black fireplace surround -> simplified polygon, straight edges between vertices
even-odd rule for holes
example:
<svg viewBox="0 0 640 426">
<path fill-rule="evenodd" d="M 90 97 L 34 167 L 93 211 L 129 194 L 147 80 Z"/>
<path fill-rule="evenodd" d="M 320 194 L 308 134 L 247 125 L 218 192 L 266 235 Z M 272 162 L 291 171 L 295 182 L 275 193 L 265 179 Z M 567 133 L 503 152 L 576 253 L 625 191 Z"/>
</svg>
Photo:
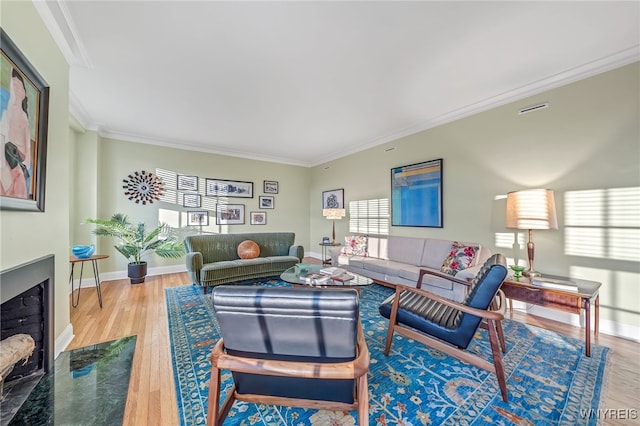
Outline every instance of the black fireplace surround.
<svg viewBox="0 0 640 426">
<path fill-rule="evenodd" d="M 54 255 L 48 255 L 0 272 L 0 316 L 1 320 L 0 329 L 0 338 L 4 339 L 12 335 L 20 333 L 31 335 L 37 344 L 34 352 L 25 365 L 19 362 L 5 379 L 5 385 L 13 380 L 22 379 L 34 374 L 42 375 L 47 373 L 54 365 L 54 308 L 55 270 Z M 7 399 L 12 397 L 8 394 L 3 402 L 3 410 L 5 405 L 9 405 Z"/>
</svg>

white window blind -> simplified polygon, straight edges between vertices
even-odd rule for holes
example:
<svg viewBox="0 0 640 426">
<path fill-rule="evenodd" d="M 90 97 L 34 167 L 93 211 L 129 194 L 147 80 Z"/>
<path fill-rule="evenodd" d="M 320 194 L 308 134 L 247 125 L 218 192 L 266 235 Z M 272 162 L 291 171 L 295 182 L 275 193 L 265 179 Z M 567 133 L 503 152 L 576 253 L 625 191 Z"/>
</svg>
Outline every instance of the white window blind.
<svg viewBox="0 0 640 426">
<path fill-rule="evenodd" d="M 390 212 L 389 207 L 389 199 L 384 198 L 382 199 L 376 199 L 353 201 L 349 202 L 349 231 L 351 232 L 364 234 L 389 235 Z"/>
<path fill-rule="evenodd" d="M 636 262 L 640 261 L 640 253 L 637 249 L 640 245 L 640 187 L 601 189 L 566 192 L 565 197 L 565 225 L 564 229 L 565 253 L 568 255 Z"/>
</svg>

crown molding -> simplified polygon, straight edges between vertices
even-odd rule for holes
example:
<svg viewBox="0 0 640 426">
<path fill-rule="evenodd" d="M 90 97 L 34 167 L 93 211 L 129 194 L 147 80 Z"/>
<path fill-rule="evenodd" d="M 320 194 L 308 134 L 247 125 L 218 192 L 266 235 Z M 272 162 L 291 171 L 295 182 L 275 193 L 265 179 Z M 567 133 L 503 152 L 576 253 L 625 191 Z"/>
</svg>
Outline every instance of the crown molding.
<svg viewBox="0 0 640 426">
<path fill-rule="evenodd" d="M 578 81 L 636 62 L 640 61 L 640 44 L 634 46 L 611 55 L 559 73 L 493 97 L 471 104 L 379 138 L 345 151 L 337 152 L 326 157 L 321 161 L 311 164 L 315 166 L 331 161 L 408 136 L 495 108 Z"/>
<path fill-rule="evenodd" d="M 259 155 L 254 153 L 232 150 L 224 148 L 212 146 L 206 146 L 182 142 L 150 136 L 100 129 L 99 133 L 101 137 L 164 147 L 180 149 L 241 158 L 262 161 L 285 164 L 304 167 L 312 167 L 310 163 L 298 161 L 293 159 Z"/>
<path fill-rule="evenodd" d="M 311 162 L 306 162 L 285 158 L 258 155 L 254 153 L 232 150 L 224 148 L 182 142 L 108 129 L 104 126 L 92 120 L 89 114 L 74 94 L 70 94 L 70 114 L 88 130 L 94 130 L 104 137 L 147 144 L 235 157 L 306 167 L 313 167 L 408 136 L 523 99 L 559 87 L 633 63 L 640 61 L 640 43 L 624 50 L 577 67 L 572 68 L 548 77 L 490 98 L 485 99 L 416 124 L 351 148 L 330 154 Z"/>
<path fill-rule="evenodd" d="M 61 0 L 50 0 L 46 1 L 38 0 L 32 0 L 33 5 L 39 14 L 52 37 L 60 49 L 67 62 L 71 66 L 80 66 L 92 69 L 93 67 L 91 60 L 79 36 L 73 20 L 65 2 Z"/>
<path fill-rule="evenodd" d="M 100 125 L 95 122 L 79 100 L 73 91 L 70 90 L 69 97 L 69 110 L 70 114 L 85 130 L 94 131 L 99 131 Z"/>
</svg>

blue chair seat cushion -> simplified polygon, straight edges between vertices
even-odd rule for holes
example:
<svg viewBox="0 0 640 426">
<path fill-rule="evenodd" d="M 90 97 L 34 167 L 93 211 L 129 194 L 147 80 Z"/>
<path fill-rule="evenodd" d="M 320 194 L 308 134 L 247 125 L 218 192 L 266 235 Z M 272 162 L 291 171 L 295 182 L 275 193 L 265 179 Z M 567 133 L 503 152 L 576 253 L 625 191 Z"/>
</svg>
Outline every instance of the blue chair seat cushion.
<svg viewBox="0 0 640 426">
<path fill-rule="evenodd" d="M 238 394 L 249 394 L 270 395 L 276 397 L 282 397 L 341 402 L 350 404 L 354 402 L 355 380 L 327 380 L 291 377 L 264 376 L 237 372 L 232 373 Z M 317 363 L 331 363 L 352 361 L 355 357 L 342 358 L 289 356 L 237 351 L 226 349 L 230 355 L 252 358 Z"/>
</svg>

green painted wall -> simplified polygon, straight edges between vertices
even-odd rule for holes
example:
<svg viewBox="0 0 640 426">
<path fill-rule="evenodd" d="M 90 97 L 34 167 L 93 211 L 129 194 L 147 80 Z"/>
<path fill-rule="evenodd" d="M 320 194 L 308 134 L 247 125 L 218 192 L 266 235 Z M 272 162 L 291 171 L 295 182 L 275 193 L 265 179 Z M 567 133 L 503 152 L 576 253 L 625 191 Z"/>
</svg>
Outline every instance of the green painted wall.
<svg viewBox="0 0 640 426">
<path fill-rule="evenodd" d="M 397 235 L 477 241 L 512 258 L 517 257 L 526 264 L 526 250 L 515 252 L 511 246 L 499 242 L 501 237 L 513 240 L 513 232 L 504 228 L 506 192 L 539 186 L 554 189 L 560 230 L 534 232 L 537 269 L 548 273 L 602 281 L 601 314 L 603 318 L 640 327 L 640 256 L 637 249 L 640 244 L 640 203 L 639 64 L 635 63 L 621 68 L 379 146 L 312 168 L 309 198 L 311 203 L 311 241 L 318 241 L 331 230 L 321 215 L 319 203 L 322 191 L 337 188 L 345 188 L 345 201 L 390 197 L 390 168 L 440 158 L 444 159 L 444 228 L 391 227 L 390 234 Z M 629 210 L 624 227 L 613 219 L 615 207 L 626 202 Z M 550 101 L 550 108 L 524 115 L 516 114 L 520 108 Z M 348 234 L 348 220 L 335 222 L 340 236 Z M 592 204 L 585 208 L 571 204 L 576 197 L 585 198 Z M 580 211 L 580 224 L 576 227 L 576 218 L 566 211 Z M 584 243 L 576 243 L 571 235 L 583 235 Z M 617 195 L 627 191 L 627 202 Z"/>
<path fill-rule="evenodd" d="M 68 99 L 69 87 L 68 82 L 69 70 L 66 61 L 48 32 L 31 2 L 2 1 L 0 24 L 24 55 L 38 71 L 51 88 L 50 96 L 46 181 L 45 212 L 0 211 L 0 270 L 18 265 L 49 254 L 55 254 L 55 333 L 58 337 L 69 324 L 69 308 L 67 287 L 69 268 L 69 219 L 70 215 L 69 192 L 69 167 L 70 151 L 68 129 L 69 105 Z"/>
<path fill-rule="evenodd" d="M 276 195 L 276 210 L 267 210 L 269 224 L 264 227 L 249 226 L 209 227 L 211 232 L 238 232 L 260 230 L 294 230 L 307 252 L 319 254 L 318 241 L 331 233 L 331 223 L 321 216 L 321 192 L 344 187 L 346 201 L 390 197 L 390 168 L 438 158 L 444 159 L 444 228 L 391 227 L 391 234 L 477 241 L 524 263 L 527 256 L 522 246 L 516 251 L 511 244 L 516 234 L 504 228 L 505 194 L 510 191 L 532 187 L 547 187 L 555 190 L 560 230 L 534 232 L 537 268 L 548 273 L 602 281 L 601 318 L 640 327 L 638 304 L 640 300 L 640 264 L 638 255 L 619 255 L 614 253 L 639 243 L 638 222 L 634 222 L 622 240 L 615 240 L 615 226 L 598 222 L 596 218 L 578 228 L 566 214 L 568 202 L 590 190 L 600 191 L 596 197 L 612 197 L 612 193 L 626 188 L 635 191 L 635 202 L 639 200 L 640 176 L 638 118 L 639 67 L 637 63 L 382 145 L 310 169 L 112 140 L 101 140 L 98 156 L 98 213 L 102 218 L 119 211 L 154 224 L 160 215 L 187 211 L 178 204 L 160 203 L 149 206 L 135 205 L 123 196 L 120 183 L 123 177 L 136 170 L 161 168 L 183 174 L 254 182 L 255 199 L 230 199 L 247 206 L 247 211 L 256 210 L 263 179 L 280 181 L 280 194 Z M 593 243 L 600 254 L 581 253 L 582 248 L 571 237 L 576 229 L 603 236 Z M 517 115 L 518 109 L 542 102 L 550 102 L 550 108 L 526 115 Z M 103 271 L 123 271 L 126 263 L 115 254 Z M 338 240 L 348 233 L 348 220 L 336 221 Z M 615 200 L 593 200 L 600 208 L 611 209 Z M 154 258 L 150 267 L 181 263 Z M 100 250 L 111 250 L 102 240 Z"/>
<path fill-rule="evenodd" d="M 207 232 L 225 233 L 291 231 L 296 233 L 296 244 L 302 244 L 308 251 L 309 243 L 309 209 L 307 198 L 309 183 L 309 172 L 307 168 L 224 156 L 110 139 L 101 139 L 98 143 L 97 164 L 88 160 L 84 167 L 88 177 L 94 176 L 92 170 L 97 170 L 97 217 L 108 218 L 117 212 L 127 214 L 133 222 L 143 221 L 149 226 L 154 226 L 163 221 L 175 227 L 186 226 L 186 212 L 190 210 L 206 210 L 210 211 L 209 226 L 202 229 Z M 182 206 L 182 198 L 169 178 L 166 190 L 166 200 L 144 205 L 133 203 L 124 194 L 122 180 L 135 171 L 155 171 L 161 169 L 172 175 L 178 174 L 199 176 L 201 181 L 199 187 L 203 202 L 202 208 L 186 208 Z M 224 198 L 204 197 L 204 178 L 234 180 L 254 183 L 254 198 Z M 216 225 L 215 206 L 218 201 L 245 205 L 245 225 Z M 127 261 L 113 249 L 113 239 L 99 238 L 98 248 L 101 253 L 109 254 L 110 258 L 101 263 L 101 272 L 125 271 Z M 258 197 L 263 195 L 263 180 L 279 181 L 279 194 L 271 194 L 274 198 L 274 209 L 259 209 Z M 153 255 L 148 258 L 150 268 L 167 267 L 173 265 L 184 265 L 184 259 L 163 259 Z M 267 213 L 267 225 L 249 225 L 250 211 L 263 211 Z M 93 230 L 93 225 L 84 224 L 77 227 L 76 234 L 85 236 Z M 83 197 L 86 203 L 93 203 L 93 198 Z M 85 179 L 80 177 L 76 180 L 84 186 Z M 90 208 L 78 206 L 88 213 Z M 81 194 L 84 190 L 78 186 L 77 191 Z M 86 191 L 91 194 L 91 188 L 87 186 Z"/>
</svg>

